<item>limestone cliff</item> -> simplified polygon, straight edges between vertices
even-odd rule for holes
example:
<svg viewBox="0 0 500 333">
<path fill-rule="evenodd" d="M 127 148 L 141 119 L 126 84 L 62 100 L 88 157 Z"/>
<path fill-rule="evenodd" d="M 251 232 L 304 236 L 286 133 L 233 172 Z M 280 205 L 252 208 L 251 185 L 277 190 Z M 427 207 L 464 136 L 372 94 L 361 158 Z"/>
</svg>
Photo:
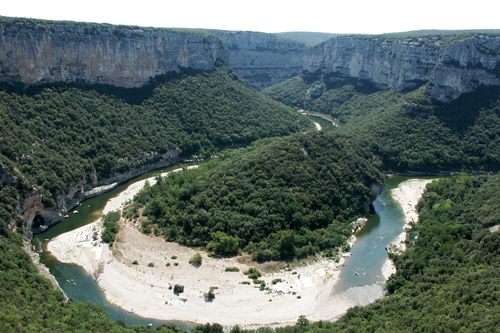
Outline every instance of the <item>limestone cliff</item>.
<svg viewBox="0 0 500 333">
<path fill-rule="evenodd" d="M 76 184 L 67 188 L 61 193 L 57 195 L 57 208 L 48 208 L 43 205 L 42 200 L 42 194 L 35 188 L 31 191 L 23 193 L 20 195 L 16 211 L 27 223 L 28 230 L 26 236 L 31 237 L 32 233 L 38 233 L 42 232 L 51 226 L 60 222 L 66 213 L 77 206 L 81 201 L 98 195 L 113 189 L 117 184 L 125 182 L 140 175 L 156 169 L 173 165 L 181 162 L 178 149 L 174 149 L 162 154 L 153 153 L 144 155 L 131 160 L 132 163 L 137 162 L 143 162 L 142 166 L 133 169 L 125 173 L 116 173 L 111 177 L 107 179 L 97 179 L 96 174 L 91 175 L 89 183 L 85 178 Z M 115 184 L 112 186 L 104 186 L 102 185 Z"/>
<path fill-rule="evenodd" d="M 346 78 L 354 78 L 369 81 L 382 89 L 391 88 L 397 91 L 414 88 L 424 83 L 429 83 L 429 92 L 432 97 L 442 101 L 448 101 L 456 98 L 463 93 L 472 91 L 481 85 L 500 85 L 500 36 L 478 35 L 455 43 L 447 47 L 439 44 L 439 39 L 434 40 L 432 44 L 404 39 L 391 43 L 375 38 L 341 37 L 333 38 L 318 46 L 307 51 L 305 55 L 303 73 L 328 76 L 330 80 L 342 80 Z"/>
<path fill-rule="evenodd" d="M 152 77 L 182 68 L 190 68 L 202 70 L 213 70 L 218 59 L 228 59 L 228 51 L 219 39 L 213 35 L 182 31 L 176 31 L 164 29 L 145 29 L 130 27 L 120 27 L 105 25 L 90 25 L 79 23 L 56 22 L 36 20 L 35 23 L 18 22 L 5 20 L 0 26 L 0 81 L 21 81 L 27 84 L 49 82 L 73 82 L 78 81 L 108 84 L 128 88 L 141 86 Z"/>
<path fill-rule="evenodd" d="M 302 70 L 303 57 L 306 46 L 301 43 L 287 39 L 278 38 L 277 35 L 254 32 L 214 31 L 211 32 L 220 37 L 229 50 L 229 64 L 239 75 L 248 81 L 251 85 L 259 90 L 284 81 L 299 74 Z"/>
<path fill-rule="evenodd" d="M 123 87 L 138 87 L 147 82 L 151 77 L 185 68 L 212 70 L 221 64 L 227 63 L 242 77 L 259 90 L 281 82 L 301 73 L 328 76 L 328 80 L 342 80 L 346 78 L 353 78 L 367 81 L 382 89 L 391 88 L 397 91 L 414 88 L 428 82 L 431 96 L 442 101 L 449 101 L 482 85 L 500 85 L 500 38 L 498 34 L 474 33 L 467 35 L 453 33 L 395 38 L 383 35 L 370 37 L 354 36 L 341 36 L 332 38 L 317 46 L 306 50 L 305 44 L 275 35 L 255 32 L 177 30 L 167 29 L 128 27 L 97 24 L 4 18 L 0 18 L 0 81 L 19 81 L 30 84 L 48 82 L 85 82 L 110 84 Z"/>
</svg>

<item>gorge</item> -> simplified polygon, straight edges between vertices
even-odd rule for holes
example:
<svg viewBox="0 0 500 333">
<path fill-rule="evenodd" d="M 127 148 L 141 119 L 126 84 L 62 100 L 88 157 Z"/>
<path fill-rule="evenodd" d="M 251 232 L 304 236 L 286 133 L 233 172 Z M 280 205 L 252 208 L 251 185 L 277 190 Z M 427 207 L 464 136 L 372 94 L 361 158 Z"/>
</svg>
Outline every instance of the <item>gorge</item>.
<svg viewBox="0 0 500 333">
<path fill-rule="evenodd" d="M 126 214 L 141 236 L 167 239 L 217 255 L 226 255 L 215 243 L 229 240 L 252 261 L 289 260 L 320 254 L 326 257 L 336 255 L 352 232 L 349 222 L 366 213 L 371 196 L 367 189 L 382 182 L 381 174 L 452 175 L 429 185 L 416 209 L 421 212 L 419 224 L 411 222 L 405 244 L 407 250 L 389 255 L 398 271 L 386 283 L 387 296 L 371 305 L 360 301 L 336 322 L 326 322 L 310 313 L 311 324 L 299 315 L 296 326 L 283 328 L 283 332 L 357 331 L 360 322 L 367 331 L 400 329 L 440 331 L 464 329 L 472 331 L 493 330 L 500 324 L 496 277 L 498 258 L 498 200 L 500 160 L 500 31 L 418 31 L 379 35 L 322 35 L 318 45 L 306 45 L 290 34 L 194 29 L 168 29 L 0 17 L 0 255 L 0 307 L 6 309 L 0 316 L 7 330 L 147 331 L 147 327 L 132 328 L 110 320 L 98 305 L 69 301 L 40 276 L 22 246 L 25 241 L 55 225 L 65 228 L 63 217 L 89 197 L 108 191 L 143 173 L 188 161 L 221 161 L 221 167 L 198 174 L 176 177 L 172 183 L 150 188 Z M 336 125 L 320 129 L 304 113 L 317 115 Z M 223 331 L 221 326 L 206 324 L 192 330 Z M 158 330 L 177 331 L 179 327 L 159 325 Z M 365 276 L 355 267 L 343 274 Z M 386 203 L 379 200 L 378 207 L 383 212 Z M 341 147 L 331 153 L 328 146 Z M 150 269 L 145 261 L 139 269 Z M 371 251 L 364 247 L 359 256 Z M 382 295 L 382 282 L 376 286 Z"/>
</svg>

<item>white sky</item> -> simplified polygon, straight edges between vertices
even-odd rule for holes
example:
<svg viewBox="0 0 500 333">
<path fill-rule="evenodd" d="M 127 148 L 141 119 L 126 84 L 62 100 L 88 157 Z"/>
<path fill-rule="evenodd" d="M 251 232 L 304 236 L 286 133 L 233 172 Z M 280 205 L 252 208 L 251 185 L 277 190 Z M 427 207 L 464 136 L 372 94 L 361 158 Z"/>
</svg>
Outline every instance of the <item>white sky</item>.
<svg viewBox="0 0 500 333">
<path fill-rule="evenodd" d="M 374 34 L 424 29 L 500 29 L 500 0 L 477 0 L 473 1 L 453 0 L 420 0 L 408 2 L 403 0 L 292 0 L 285 1 L 261 0 L 240 1 L 236 0 L 120 0 L 82 0 L 78 1 L 58 0 L 4 0 L 0 7 L 0 16 L 8 16 L 118 24 L 161 27 L 199 28 L 231 30 L 245 30 L 266 32 L 307 31 L 339 33 L 365 33 Z"/>
</svg>

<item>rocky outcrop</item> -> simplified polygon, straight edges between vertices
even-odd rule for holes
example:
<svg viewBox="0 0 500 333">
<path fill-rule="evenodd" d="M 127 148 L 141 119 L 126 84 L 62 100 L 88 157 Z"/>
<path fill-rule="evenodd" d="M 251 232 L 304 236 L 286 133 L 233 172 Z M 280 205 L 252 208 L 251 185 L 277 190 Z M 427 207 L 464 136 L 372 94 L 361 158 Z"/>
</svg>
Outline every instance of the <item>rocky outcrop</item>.
<svg viewBox="0 0 500 333">
<path fill-rule="evenodd" d="M 42 195 L 36 188 L 27 193 L 22 193 L 19 199 L 17 207 L 17 212 L 27 223 L 28 231 L 26 235 L 29 239 L 33 233 L 41 233 L 51 226 L 60 222 L 66 213 L 77 206 L 81 201 L 98 195 L 111 190 L 118 184 L 125 182 L 140 175 L 156 169 L 173 165 L 182 162 L 179 158 L 180 150 L 174 149 L 164 154 L 152 153 L 142 155 L 131 160 L 134 164 L 141 161 L 142 165 L 124 173 L 115 174 L 111 178 L 99 180 L 95 175 L 90 177 L 90 183 L 85 180 L 81 180 L 76 184 L 67 188 L 56 197 L 57 207 L 54 209 L 45 207 L 42 200 Z"/>
<path fill-rule="evenodd" d="M 500 37 L 483 35 L 470 38 L 446 47 L 439 46 L 439 42 L 429 45 L 417 42 L 411 42 L 403 39 L 391 44 L 375 39 L 367 39 L 352 37 L 339 37 L 333 38 L 318 46 L 307 51 L 304 58 L 304 74 L 327 76 L 329 81 L 340 81 L 351 78 L 367 81 L 382 89 L 390 88 L 396 91 L 401 91 L 414 88 L 425 83 L 429 83 L 428 91 L 433 98 L 442 101 L 452 100 L 464 93 L 472 91 L 481 85 L 500 85 Z"/>
<path fill-rule="evenodd" d="M 383 183 L 375 183 L 370 185 L 370 189 L 374 196 L 374 197 L 378 197 L 382 192 L 385 187 L 385 184 Z"/>
<path fill-rule="evenodd" d="M 38 24 L 0 24 L 0 81 L 19 81 L 30 84 L 48 82 L 82 82 L 109 84 L 122 87 L 139 87 L 153 77 L 172 71 L 178 71 L 183 68 L 191 68 L 201 70 L 213 70 L 218 59 L 228 60 L 228 51 L 217 37 L 198 33 L 174 31 L 165 29 L 144 29 L 98 25 L 74 24 L 43 21 L 36 21 Z"/>
<path fill-rule="evenodd" d="M 302 71 L 303 57 L 306 46 L 301 43 L 287 39 L 278 38 L 277 35 L 254 32 L 214 31 L 212 32 L 220 37 L 229 50 L 229 65 L 242 77 L 248 81 L 251 85 L 259 90 L 284 81 L 298 75 Z"/>
<path fill-rule="evenodd" d="M 122 183 L 145 173 L 164 167 L 173 165 L 182 162 L 179 156 L 181 149 L 173 149 L 163 154 L 153 153 L 145 154 L 135 158 L 130 161 L 132 165 L 136 164 L 140 161 L 141 166 L 136 167 L 127 172 L 118 174 L 103 180 L 97 180 L 92 183 L 92 187 L 108 185 L 115 183 Z"/>
</svg>

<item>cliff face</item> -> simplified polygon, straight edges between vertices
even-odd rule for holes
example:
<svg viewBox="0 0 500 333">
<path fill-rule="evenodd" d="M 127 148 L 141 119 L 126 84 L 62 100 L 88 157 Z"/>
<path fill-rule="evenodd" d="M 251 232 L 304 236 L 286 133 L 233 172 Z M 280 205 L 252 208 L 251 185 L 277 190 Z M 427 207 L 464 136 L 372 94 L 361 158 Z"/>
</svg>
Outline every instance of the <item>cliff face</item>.
<svg viewBox="0 0 500 333">
<path fill-rule="evenodd" d="M 284 81 L 297 75 L 302 71 L 303 57 L 306 46 L 301 43 L 286 39 L 281 39 L 274 35 L 254 32 L 215 31 L 214 33 L 220 37 L 229 50 L 229 64 L 239 75 L 248 81 L 251 85 L 259 90 Z"/>
<path fill-rule="evenodd" d="M 400 40 L 391 45 L 380 43 L 374 40 L 348 37 L 340 37 L 334 38 L 306 52 L 304 59 L 304 74 L 312 74 L 329 75 L 331 80 L 341 80 L 345 78 L 355 78 L 372 82 L 381 89 L 391 88 L 397 91 L 413 88 L 424 83 L 430 82 L 428 91 L 432 97 L 442 101 L 448 101 L 456 98 L 463 93 L 469 92 L 475 89 L 480 85 L 500 85 L 500 37 L 483 36 L 471 38 L 448 47 L 428 46 L 417 43 Z"/>
<path fill-rule="evenodd" d="M 201 70 L 213 70 L 217 59 L 228 59 L 228 52 L 219 39 L 213 36 L 164 30 L 119 29 L 115 30 L 108 26 L 90 27 L 82 25 L 52 24 L 48 26 L 34 26 L 22 27 L 5 25 L 0 27 L 0 81 L 21 81 L 27 83 L 56 82 L 70 82 L 81 81 L 108 84 L 127 88 L 140 86 L 147 82 L 151 77 L 188 67 Z"/>
<path fill-rule="evenodd" d="M 57 196 L 57 208 L 53 209 L 45 207 L 42 202 L 42 195 L 38 190 L 34 189 L 30 192 L 21 194 L 17 207 L 17 213 L 22 216 L 27 223 L 28 230 L 27 237 L 31 238 L 32 233 L 39 233 L 44 231 L 49 227 L 60 222 L 66 213 L 77 206 L 81 201 L 98 195 L 113 189 L 117 184 L 125 182 L 133 178 L 156 169 L 173 165 L 181 162 L 178 149 L 168 151 L 164 154 L 148 154 L 135 158 L 132 162 L 140 161 L 146 163 L 142 167 L 136 168 L 125 173 L 115 174 L 110 178 L 106 179 L 97 179 L 96 174 L 91 175 L 91 181 L 81 180 L 75 185 L 67 188 Z"/>
<path fill-rule="evenodd" d="M 242 77 L 259 90 L 284 81 L 301 73 L 327 76 L 331 80 L 354 78 L 368 81 L 382 89 L 391 88 L 397 91 L 414 88 L 425 83 L 429 83 L 428 90 L 432 97 L 442 101 L 447 101 L 457 98 L 460 94 L 474 90 L 480 85 L 500 85 L 500 36 L 479 35 L 445 46 L 442 37 L 409 38 L 392 41 L 383 38 L 335 37 L 307 51 L 304 44 L 270 34 L 251 32 L 213 31 L 206 33 L 100 25 L 72 24 L 40 21 L 26 24 L 8 23 L 0 24 L 0 81 L 21 81 L 29 84 L 48 82 L 77 82 L 101 83 L 124 87 L 139 87 L 155 76 L 184 68 L 203 70 L 214 70 L 219 59 L 225 61 Z"/>
</svg>

